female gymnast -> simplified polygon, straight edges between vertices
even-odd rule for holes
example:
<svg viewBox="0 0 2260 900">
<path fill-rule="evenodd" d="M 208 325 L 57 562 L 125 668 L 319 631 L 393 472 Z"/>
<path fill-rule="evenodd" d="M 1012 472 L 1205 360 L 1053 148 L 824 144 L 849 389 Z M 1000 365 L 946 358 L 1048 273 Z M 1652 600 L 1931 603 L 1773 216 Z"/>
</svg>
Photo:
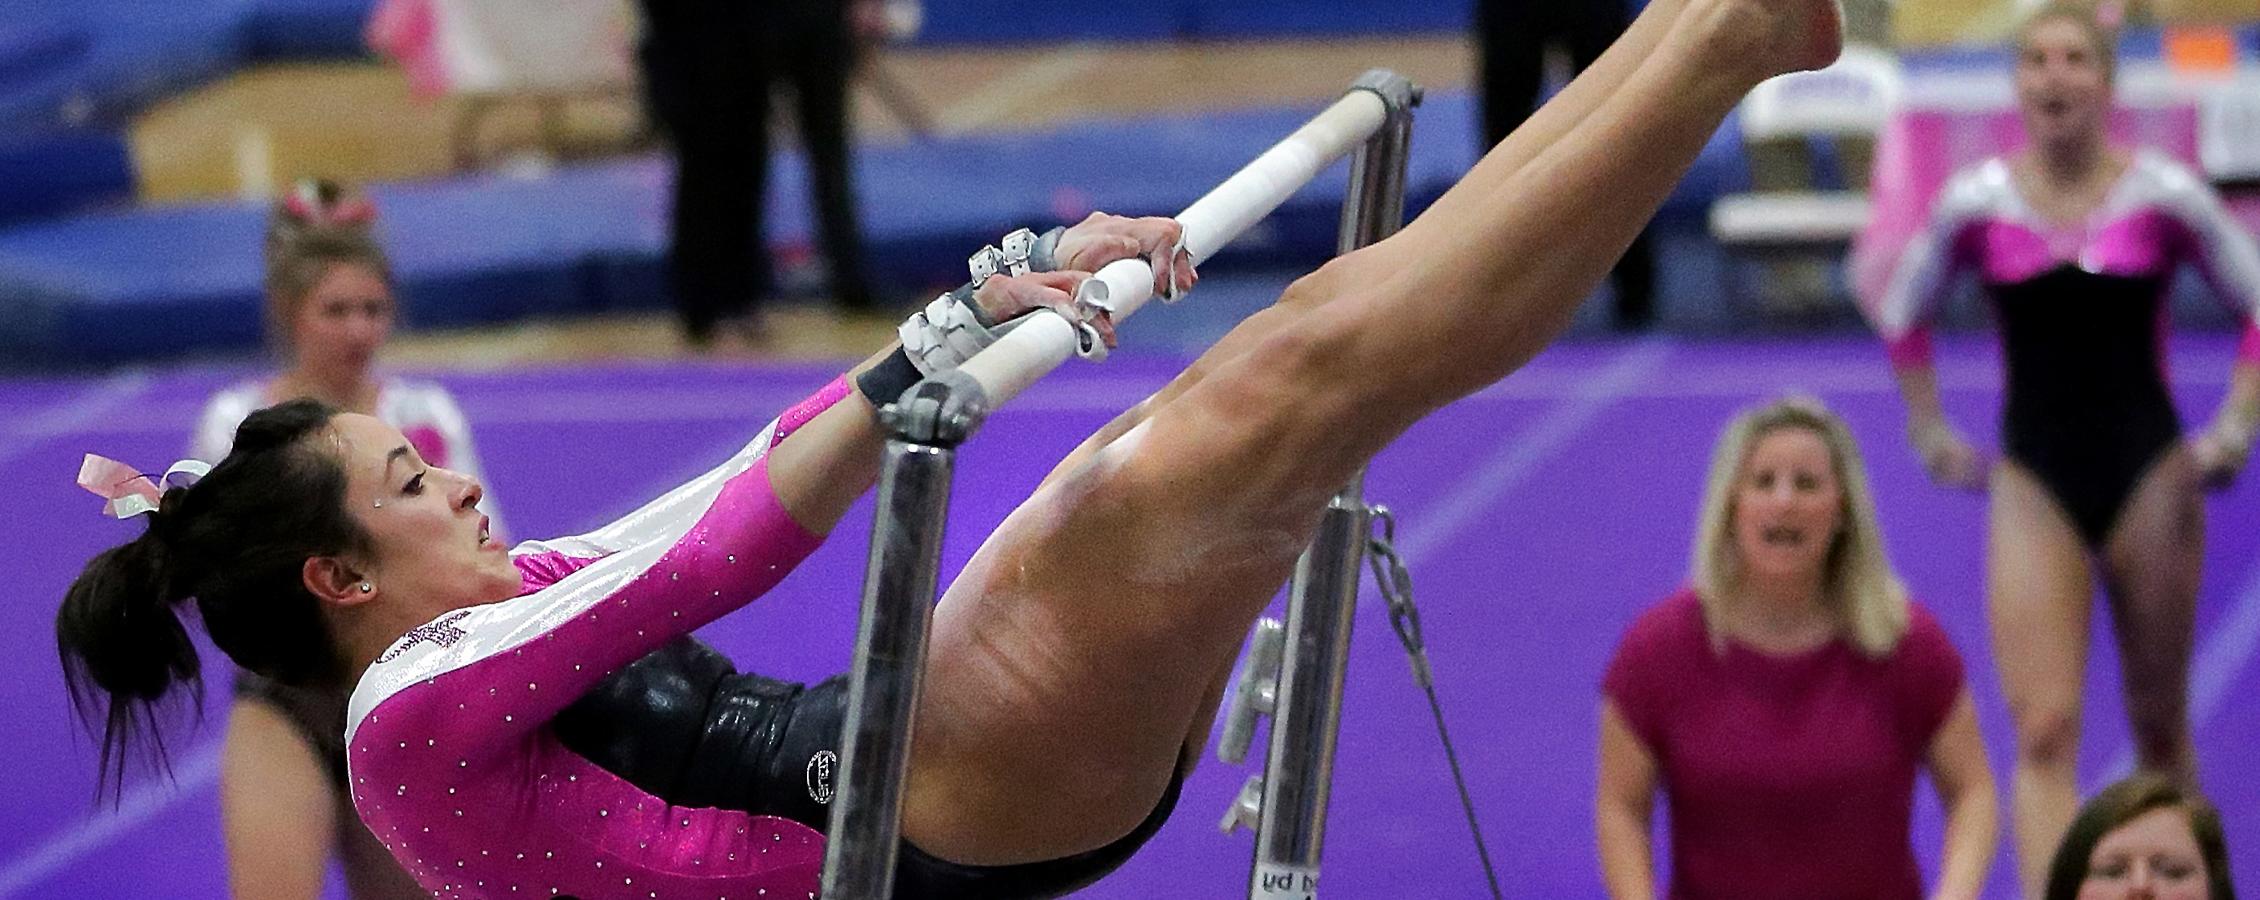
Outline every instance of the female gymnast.
<svg viewBox="0 0 2260 900">
<path fill-rule="evenodd" d="M 2049 869 L 2044 900 L 2236 900 L 2219 810 L 2180 779 L 2140 772 L 2095 794 L 2072 821 Z"/>
<path fill-rule="evenodd" d="M 200 420 L 190 456 L 207 462 L 224 458 L 241 421 L 259 408 L 293 396 L 313 396 L 336 408 L 370 414 L 399 429 L 427 462 L 453 459 L 467 478 L 479 478 L 467 426 L 451 397 L 439 385 L 372 375 L 375 353 L 389 334 L 393 313 L 388 260 L 371 234 L 375 209 L 331 183 L 307 181 L 276 207 L 267 240 L 270 322 L 293 365 L 279 377 L 241 382 L 213 396 Z M 222 800 L 232 895 L 239 900 L 305 900 L 319 895 L 333 848 L 342 865 L 348 895 L 357 899 L 427 896 L 349 809 L 344 734 L 347 693 L 341 688 L 293 687 L 244 670 L 238 672 L 223 756 Z M 566 746 L 663 797 L 683 796 L 700 804 L 790 815 L 821 828 L 827 809 L 799 792 L 722 793 L 723 782 L 696 778 L 699 755 L 728 760 L 785 700 L 807 707 L 841 703 L 845 677 L 826 681 L 804 700 L 799 687 L 739 673 L 720 654 L 688 635 L 639 660 L 577 700 L 558 716 L 557 729 Z M 1069 888 L 1110 871 L 1136 842 L 1125 842 L 1118 851 L 1017 868 L 955 868 L 908 849 L 913 861 L 900 867 L 905 888 L 955 887 L 965 896 L 1004 896 Z M 1045 245 L 1059 265 L 1086 271 L 1170 240 L 1164 219 L 1138 223 L 1096 215 Z M 838 739 L 802 715 L 793 736 L 831 745 Z M 481 500 L 494 533 L 502 532 L 491 500 Z M 309 822 L 336 822 L 334 829 L 307 828 Z"/>
<path fill-rule="evenodd" d="M 1629 628 L 1604 678 L 1595 831 L 1611 898 L 1655 898 L 1651 833 L 1656 794 L 1669 797 L 1673 898 L 1926 897 L 1909 839 L 1917 771 L 1928 771 L 1946 814 L 1945 849 L 1933 898 L 1976 900 L 1994 853 L 1997 813 L 1992 779 L 1959 655 L 1930 613 L 1912 605 L 1887 562 L 1859 449 L 1842 420 L 1815 401 L 1788 399 L 1745 411 L 1721 433 L 1698 525 L 1690 587 L 1648 610 Z"/>
<path fill-rule="evenodd" d="M 1645 223 L 1728 112 L 1761 79 L 1831 62 L 1842 42 L 1831 0 L 1656 0 L 1616 47 L 1397 236 L 1326 265 L 1218 343 L 1179 378 L 1079 446 L 968 563 L 937 606 L 904 806 L 904 837 L 925 853 L 961 866 L 1041 863 L 1110 846 L 1152 818 L 1202 739 L 1246 626 L 1285 580 L 1336 486 L 1426 412 L 1502 378 L 1542 348 Z M 67 596 L 57 626 L 63 653 L 89 700 L 109 699 L 105 746 L 117 752 L 150 703 L 195 671 L 176 604 L 193 598 L 215 643 L 239 663 L 290 683 L 352 682 L 347 752 L 356 811 L 425 887 L 440 896 L 806 896 L 816 890 L 822 835 L 790 818 L 668 803 L 562 746 L 549 722 L 603 676 L 763 593 L 798 563 L 873 480 L 882 439 L 872 411 L 951 358 L 981 322 L 946 299 L 905 325 L 907 342 L 793 408 L 723 465 L 603 530 L 506 551 L 486 533 L 478 483 L 425 463 L 401 434 L 377 420 L 296 401 L 247 418 L 230 456 L 194 486 L 169 488 L 145 535 L 95 558 Z M 1076 279 L 1056 273 L 999 277 L 1000 290 L 1034 292 L 1056 309 Z M 754 747 L 730 775 L 748 777 L 769 765 Z"/>
<path fill-rule="evenodd" d="M 1988 594 L 1998 663 L 2017 734 L 2013 783 L 2015 831 L 2024 886 L 2037 894 L 2050 853 L 2076 808 L 2076 767 L 2093 579 L 2098 573 L 2108 594 L 2139 765 L 2148 770 L 2195 775 L 2186 712 L 2186 689 L 2203 552 L 2203 488 L 2225 483 L 2241 469 L 2260 419 L 2260 331 L 2248 326 L 2260 298 L 2260 252 L 2200 177 L 2155 152 L 2114 150 L 2105 136 L 2115 68 L 2113 42 L 2085 7 L 2058 3 L 2038 10 L 2020 30 L 2015 84 L 2031 148 L 1960 172 L 1944 189 L 1924 230 L 1892 268 L 1864 252 L 1866 306 L 1887 342 L 1909 412 L 1908 435 L 1935 479 L 1951 485 L 1991 488 Z M 1926 325 L 1955 274 L 1978 272 L 2000 323 L 2007 370 L 2002 433 L 2006 457 L 1989 471 L 1941 412 Z M 2185 440 L 2166 383 L 2163 354 L 2168 279 L 2182 262 L 2193 263 L 2248 324 L 2227 397 L 2209 427 Z"/>
<path fill-rule="evenodd" d="M 238 425 L 255 410 L 299 396 L 318 398 L 337 408 L 375 416 L 403 432 L 425 459 L 477 479 L 481 470 L 464 417 L 448 392 L 436 383 L 379 375 L 375 360 L 390 334 L 396 311 L 389 259 L 374 235 L 375 209 L 368 201 L 324 180 L 301 182 L 272 212 L 265 243 L 267 323 L 271 342 L 287 361 L 283 372 L 230 386 L 209 399 L 193 434 L 189 457 L 211 463 L 225 458 Z M 341 863 L 348 895 L 357 900 L 427 896 L 348 809 L 344 744 L 345 692 L 287 686 L 251 672 L 238 672 L 224 743 L 221 796 L 231 887 L 235 900 L 309 900 L 319 895 L 333 851 Z M 501 534 L 500 515 L 490 499 L 482 505 Z"/>
</svg>

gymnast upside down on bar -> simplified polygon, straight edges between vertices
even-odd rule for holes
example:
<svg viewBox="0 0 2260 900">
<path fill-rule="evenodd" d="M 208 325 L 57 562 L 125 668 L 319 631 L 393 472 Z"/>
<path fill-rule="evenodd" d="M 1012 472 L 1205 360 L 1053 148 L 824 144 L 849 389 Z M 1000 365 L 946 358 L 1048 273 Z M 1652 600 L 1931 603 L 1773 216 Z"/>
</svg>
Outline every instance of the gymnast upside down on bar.
<svg viewBox="0 0 2260 900">
<path fill-rule="evenodd" d="M 373 419 L 294 401 L 247 418 L 229 457 L 192 485 L 95 483 L 121 514 L 155 500 L 145 534 L 90 561 L 58 614 L 58 640 L 83 711 L 105 702 L 105 775 L 118 765 L 152 704 L 197 671 L 177 606 L 193 598 L 212 641 L 243 667 L 283 681 L 350 683 L 349 772 L 357 813 L 435 896 L 814 896 L 823 846 L 820 828 L 764 808 L 765 783 L 804 791 L 791 720 L 810 698 L 759 699 L 760 682 L 739 681 L 753 747 L 692 761 L 711 768 L 672 796 L 650 776 L 684 776 L 684 759 L 641 773 L 603 749 L 636 729 L 616 699 L 576 726 L 569 705 L 693 630 L 766 592 L 812 550 L 873 482 L 884 434 L 873 413 L 924 375 L 961 362 L 993 322 L 1047 308 L 1112 338 L 1105 319 L 1069 302 L 1081 269 L 1131 255 L 1154 259 L 1158 289 L 1191 287 L 1191 261 L 1174 257 L 1175 226 L 1100 216 L 1000 262 L 1051 256 L 1064 271 L 997 275 L 934 304 L 904 327 L 905 340 L 784 414 L 723 465 L 600 531 L 506 550 L 485 535 L 478 483 L 425 464 L 397 432 Z M 1762 79 L 1831 62 L 1842 44 L 1833 0 L 1655 0 L 1620 42 L 1397 236 L 1329 262 L 1230 333 L 1168 385 L 1090 437 L 987 540 L 936 606 L 906 790 L 902 834 L 935 880 L 897 896 L 1038 896 L 1072 888 L 1119 863 L 1161 821 L 1202 741 L 1245 628 L 1285 580 L 1331 495 L 1356 469 L 1426 413 L 1502 378 L 1542 349 L 1650 217 L 1730 109 Z"/>
</svg>

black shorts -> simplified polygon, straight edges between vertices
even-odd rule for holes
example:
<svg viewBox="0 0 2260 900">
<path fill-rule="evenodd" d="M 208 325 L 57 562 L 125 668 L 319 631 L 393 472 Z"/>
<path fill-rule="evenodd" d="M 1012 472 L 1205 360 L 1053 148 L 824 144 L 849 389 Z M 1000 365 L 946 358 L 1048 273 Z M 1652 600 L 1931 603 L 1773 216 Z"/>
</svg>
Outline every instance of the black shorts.
<svg viewBox="0 0 2260 900">
<path fill-rule="evenodd" d="M 842 675 L 808 686 L 736 672 L 725 656 L 687 637 L 633 663 L 576 702 L 552 723 L 566 747 L 672 805 L 729 809 L 788 818 L 821 831 L 828 827 L 838 756 L 848 708 L 848 679 Z M 1125 863 L 1160 827 L 1174 809 L 1182 788 L 1182 765 L 1152 813 L 1129 834 L 1102 848 L 1053 860 L 1006 866 L 965 866 L 938 859 L 905 841 L 898 859 L 894 896 L 907 900 L 1009 900 L 1056 897 L 1087 886 Z"/>
</svg>

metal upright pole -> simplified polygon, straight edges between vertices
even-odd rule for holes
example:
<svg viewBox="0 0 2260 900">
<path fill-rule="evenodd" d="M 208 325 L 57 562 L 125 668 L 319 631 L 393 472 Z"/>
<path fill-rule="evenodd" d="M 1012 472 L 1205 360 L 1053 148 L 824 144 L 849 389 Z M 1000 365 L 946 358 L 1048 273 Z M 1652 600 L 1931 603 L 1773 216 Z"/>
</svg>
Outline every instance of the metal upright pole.
<svg viewBox="0 0 2260 900">
<path fill-rule="evenodd" d="M 1285 628 L 1286 642 L 1276 690 L 1275 713 L 1263 783 L 1249 896 L 1258 900 L 1306 900 L 1315 899 L 1350 638 L 1372 515 L 1362 499 L 1362 471 L 1329 504 L 1314 542 L 1299 561 L 1292 584 Z M 1360 77 L 1351 89 L 1378 93 L 1389 107 L 1388 123 L 1355 152 L 1338 247 L 1343 254 L 1390 236 L 1401 226 L 1412 108 L 1419 102 L 1420 90 L 1405 78 L 1385 70 L 1373 70 Z"/>
<path fill-rule="evenodd" d="M 981 424 L 987 405 L 978 383 L 953 371 L 927 380 L 880 413 L 891 434 L 882 464 L 849 699 L 850 710 L 836 795 L 832 802 L 821 894 L 827 900 L 885 900 L 891 893 L 899 843 L 901 806 L 929 623 L 938 580 L 939 559 L 956 449 Z"/>
</svg>

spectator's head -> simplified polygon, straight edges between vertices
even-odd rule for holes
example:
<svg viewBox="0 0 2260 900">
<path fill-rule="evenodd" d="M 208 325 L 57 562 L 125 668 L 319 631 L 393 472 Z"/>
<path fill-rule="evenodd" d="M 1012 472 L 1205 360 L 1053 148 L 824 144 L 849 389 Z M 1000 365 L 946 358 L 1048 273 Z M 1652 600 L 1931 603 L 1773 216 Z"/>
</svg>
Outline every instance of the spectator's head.
<svg viewBox="0 0 2260 900">
<path fill-rule="evenodd" d="M 367 200 L 347 193 L 333 182 L 303 181 L 273 210 L 266 241 L 266 291 L 270 340 L 298 366 L 333 372 L 364 373 L 391 332 L 395 311 L 391 270 L 386 255 L 373 237 L 374 210 Z"/>
<path fill-rule="evenodd" d="M 2051 0 L 2030 13 L 2017 31 L 2015 78 L 2020 109 L 2028 135 L 2038 148 L 2081 144 L 2100 139 L 2107 124 L 2116 72 L 2116 45 L 2113 33 L 2099 18 L 2095 5 L 2077 0 Z"/>
<path fill-rule="evenodd" d="M 2191 787 L 2177 779 L 2153 774 L 2137 774 L 2107 787 L 2089 800 L 2069 827 L 2053 859 L 2043 897 L 2050 900 L 2235 900 L 2219 812 Z"/>
<path fill-rule="evenodd" d="M 1847 640 L 1871 657 L 1890 653 L 1906 630 L 1909 614 L 1903 589 L 1885 557 L 1864 467 L 1856 444 L 1844 422 L 1816 399 L 1792 396 L 1744 411 L 1727 425 L 1715 449 L 1697 531 L 1691 580 L 1700 597 L 1711 633 L 1722 641 L 1729 608 L 1755 584 L 1809 584 L 1818 588 Z"/>
</svg>

